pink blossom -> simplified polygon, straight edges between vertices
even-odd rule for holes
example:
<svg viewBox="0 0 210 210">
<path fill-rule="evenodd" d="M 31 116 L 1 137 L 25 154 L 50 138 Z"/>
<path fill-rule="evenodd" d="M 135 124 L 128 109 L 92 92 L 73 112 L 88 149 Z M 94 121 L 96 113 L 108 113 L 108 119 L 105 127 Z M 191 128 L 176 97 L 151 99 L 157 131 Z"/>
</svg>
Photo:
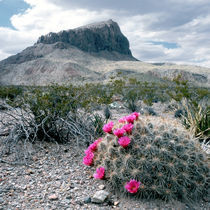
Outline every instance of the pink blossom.
<svg viewBox="0 0 210 210">
<path fill-rule="evenodd" d="M 130 138 L 126 136 L 122 136 L 124 137 L 119 138 L 118 142 L 121 146 L 125 148 L 129 145 L 131 140 L 130 139 Z"/>
<path fill-rule="evenodd" d="M 112 121 L 108 123 L 103 126 L 103 131 L 107 133 L 112 133 L 112 129 L 114 125 L 114 123 Z"/>
<path fill-rule="evenodd" d="M 98 143 L 103 140 L 101 139 L 103 138 L 100 138 L 98 139 L 91 144 L 89 145 L 88 150 L 92 151 L 92 152 L 96 151 Z"/>
<path fill-rule="evenodd" d="M 104 139 L 100 138 L 96 140 L 97 144 L 103 140 Z"/>
<path fill-rule="evenodd" d="M 92 153 L 92 152 L 89 148 L 84 151 L 84 152 L 87 156 L 88 153 Z"/>
<path fill-rule="evenodd" d="M 134 124 L 130 123 L 128 124 L 127 124 L 122 127 L 127 133 L 127 134 L 131 134 L 132 133 L 133 125 Z"/>
<path fill-rule="evenodd" d="M 103 167 L 99 167 L 101 168 L 97 168 L 96 173 L 94 173 L 94 178 L 97 179 L 103 179 L 104 177 L 105 172 L 105 168 Z"/>
<path fill-rule="evenodd" d="M 119 119 L 118 122 L 121 123 L 126 123 L 126 117 L 123 117 Z"/>
<path fill-rule="evenodd" d="M 91 151 L 96 151 L 97 147 L 97 143 L 98 144 L 95 140 L 95 142 L 89 145 L 88 149 Z"/>
<path fill-rule="evenodd" d="M 94 153 L 91 151 L 87 149 L 85 152 L 86 155 L 83 159 L 83 164 L 88 165 L 88 166 L 92 165 L 94 156 Z"/>
<path fill-rule="evenodd" d="M 136 116 L 136 119 L 137 121 L 140 115 L 140 113 L 136 112 L 134 112 L 131 114 Z"/>
<path fill-rule="evenodd" d="M 131 115 L 126 116 L 126 120 L 128 123 L 132 123 L 133 125 L 134 121 L 135 119 L 136 121 L 136 115 L 131 114 Z"/>
<path fill-rule="evenodd" d="M 139 187 L 141 183 L 142 182 L 139 182 L 135 180 L 130 180 L 130 181 L 126 183 L 125 187 L 128 192 L 132 193 L 136 193 L 137 192 Z"/>
<path fill-rule="evenodd" d="M 118 128 L 120 129 L 113 130 L 115 131 L 113 132 L 115 136 L 117 136 L 119 138 L 123 136 L 126 131 L 122 128 Z"/>
</svg>

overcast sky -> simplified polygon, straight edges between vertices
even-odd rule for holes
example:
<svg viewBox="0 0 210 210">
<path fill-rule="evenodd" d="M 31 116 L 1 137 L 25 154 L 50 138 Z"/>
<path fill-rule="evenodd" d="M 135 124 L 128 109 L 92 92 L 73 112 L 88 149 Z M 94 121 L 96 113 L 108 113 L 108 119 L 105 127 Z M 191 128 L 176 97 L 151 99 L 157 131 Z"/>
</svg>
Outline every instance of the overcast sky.
<svg viewBox="0 0 210 210">
<path fill-rule="evenodd" d="M 0 0 L 0 60 L 17 53 L 29 46 L 34 44 L 40 35 L 67 29 L 70 29 L 91 23 L 105 20 L 112 19 L 118 23 L 124 35 L 128 38 L 133 55 L 140 60 L 148 62 L 169 62 L 190 64 L 210 67 L 210 0 Z"/>
</svg>

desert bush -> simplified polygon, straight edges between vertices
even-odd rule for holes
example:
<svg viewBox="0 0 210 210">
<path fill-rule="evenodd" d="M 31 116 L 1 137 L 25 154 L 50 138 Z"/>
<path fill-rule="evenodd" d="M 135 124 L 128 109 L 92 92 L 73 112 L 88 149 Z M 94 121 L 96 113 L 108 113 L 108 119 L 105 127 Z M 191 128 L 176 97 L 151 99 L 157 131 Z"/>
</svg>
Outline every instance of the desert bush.
<svg viewBox="0 0 210 210">
<path fill-rule="evenodd" d="M 134 112 L 138 110 L 137 102 L 139 98 L 139 93 L 138 89 L 132 88 L 134 89 L 128 89 L 128 91 L 126 91 L 125 90 L 123 99 L 125 102 L 125 106 L 129 111 Z"/>
<path fill-rule="evenodd" d="M 184 111 L 181 109 L 177 109 L 174 114 L 175 119 L 176 118 L 180 118 L 184 115 Z"/>
<path fill-rule="evenodd" d="M 107 123 L 107 119 L 108 121 L 111 117 L 112 116 L 109 106 L 106 106 L 104 110 L 104 115 Z"/>
<path fill-rule="evenodd" d="M 144 118 L 135 113 L 119 120 L 120 123 L 116 123 L 110 122 L 103 127 L 106 135 L 89 146 L 85 153 L 83 163 L 89 166 L 93 166 L 97 169 L 94 175 L 95 179 L 104 179 L 110 189 L 119 194 L 138 198 L 151 199 L 156 198 L 166 200 L 180 200 L 188 203 L 202 199 L 207 194 L 208 188 L 209 167 L 206 155 L 199 145 L 193 140 L 191 135 L 183 127 L 179 126 L 176 122 L 156 117 L 150 117 Z"/>
<path fill-rule="evenodd" d="M 94 84 L 86 84 L 85 86 L 81 86 L 80 89 L 82 95 L 81 100 L 82 101 L 88 101 L 89 106 L 100 105 L 104 104 L 108 105 L 108 104 L 112 103 L 112 99 L 113 93 L 112 89 L 108 86 L 110 85 Z"/>
<path fill-rule="evenodd" d="M 102 130 L 105 120 L 102 116 L 98 114 L 93 114 L 95 115 L 91 116 L 90 120 L 93 127 L 94 128 L 93 133 L 94 135 L 93 136 L 97 138 L 98 137 L 102 135 L 103 134 L 103 130 Z"/>
<path fill-rule="evenodd" d="M 190 89 L 189 87 L 188 82 L 187 80 L 183 80 L 181 79 L 181 75 L 179 75 L 173 79 L 174 84 L 175 82 L 175 87 L 172 89 L 167 90 L 167 93 L 170 97 L 178 102 L 182 102 L 180 101 L 184 98 L 189 98 L 193 95 L 190 93 Z"/>
<path fill-rule="evenodd" d="M 23 88 L 18 86 L 0 86 L 0 98 L 5 99 L 10 99 L 8 100 L 13 101 L 17 96 L 21 96 L 23 93 Z"/>
<path fill-rule="evenodd" d="M 37 133 L 39 139 L 48 140 L 55 140 L 58 142 L 64 141 L 62 136 L 60 130 L 58 122 L 60 118 L 65 118 L 70 112 L 75 114 L 76 118 L 76 114 L 79 104 L 79 97 L 74 90 L 73 86 L 69 87 L 54 85 L 46 88 L 44 90 L 40 88 L 36 88 L 31 92 L 25 95 L 24 99 L 24 104 L 28 104 L 30 109 L 34 116 L 34 119 L 37 125 L 42 124 L 40 128 Z"/>
<path fill-rule="evenodd" d="M 183 117 L 182 121 L 184 126 L 188 129 L 193 133 L 195 137 L 202 141 L 206 139 L 210 140 L 210 106 L 206 105 L 208 104 L 202 105 L 204 104 L 199 104 L 196 106 L 192 104 L 188 101 L 185 99 L 184 101 L 183 99 L 182 105 L 186 111 L 184 116 Z"/>
<path fill-rule="evenodd" d="M 65 116 L 57 116 L 53 119 L 52 116 L 48 115 L 41 120 L 41 115 L 38 121 L 34 114 L 30 109 L 30 105 L 25 105 L 25 107 L 19 108 L 15 108 L 5 103 L 5 108 L 2 112 L 3 117 L 0 121 L 0 137 L 2 137 L 1 142 L 0 159 L 2 160 L 5 154 L 14 154 L 14 159 L 22 164 L 28 163 L 26 162 L 31 156 L 31 148 L 34 143 L 41 141 L 51 141 L 55 143 L 65 143 L 70 142 L 79 146 L 83 145 L 88 145 L 98 136 L 102 134 L 102 128 L 104 121 L 99 117 L 95 115 L 93 116 L 85 112 L 75 112 L 77 113 L 70 112 Z"/>
</svg>

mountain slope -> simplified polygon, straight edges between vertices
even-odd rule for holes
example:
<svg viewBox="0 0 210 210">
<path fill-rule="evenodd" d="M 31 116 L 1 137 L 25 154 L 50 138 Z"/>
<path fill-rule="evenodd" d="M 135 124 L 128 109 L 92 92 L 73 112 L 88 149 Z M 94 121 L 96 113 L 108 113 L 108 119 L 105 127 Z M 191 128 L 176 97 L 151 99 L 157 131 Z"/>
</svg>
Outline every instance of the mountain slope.
<svg viewBox="0 0 210 210">
<path fill-rule="evenodd" d="M 7 85 L 46 85 L 52 83 L 67 83 L 90 82 L 99 81 L 103 82 L 109 80 L 110 77 L 117 75 L 117 72 L 123 72 L 123 76 L 132 76 L 144 80 L 144 78 L 160 79 L 164 77 L 171 78 L 181 73 L 184 79 L 190 80 L 194 85 L 210 86 L 210 69 L 201 67 L 193 66 L 169 64 L 150 64 L 139 61 L 133 57 L 129 47 L 129 43 L 126 37 L 122 34 L 118 25 L 112 20 L 89 25 L 75 29 L 66 31 L 62 31 L 58 33 L 50 33 L 44 36 L 41 36 L 33 46 L 27 48 L 21 52 L 0 62 L 0 84 Z"/>
</svg>

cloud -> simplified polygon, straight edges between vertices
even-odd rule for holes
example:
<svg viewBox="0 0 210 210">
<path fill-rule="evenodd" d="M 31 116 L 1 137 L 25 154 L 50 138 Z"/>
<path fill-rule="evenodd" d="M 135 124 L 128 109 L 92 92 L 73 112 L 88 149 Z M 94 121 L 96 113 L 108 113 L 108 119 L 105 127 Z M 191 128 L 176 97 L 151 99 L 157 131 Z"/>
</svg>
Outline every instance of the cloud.
<svg viewBox="0 0 210 210">
<path fill-rule="evenodd" d="M 143 61 L 154 62 L 174 62 L 210 66 L 210 51 L 209 53 L 210 40 L 209 36 L 210 30 L 210 4 L 208 0 L 164 0 L 160 1 L 152 0 L 133 0 L 129 1 L 123 0 L 105 0 L 103 1 L 93 0 L 23 0 L 30 6 L 27 10 L 11 17 L 11 23 L 15 29 L 0 27 L 0 40 L 1 44 L 0 53 L 0 60 L 11 54 L 14 54 L 33 44 L 37 40 L 40 35 L 48 33 L 52 31 L 55 32 L 62 30 L 74 28 L 87 24 L 98 21 L 106 20 L 110 18 L 118 22 L 122 31 L 130 41 L 130 46 L 134 56 Z M 176 48 L 169 49 L 164 43 L 173 43 Z"/>
</svg>

